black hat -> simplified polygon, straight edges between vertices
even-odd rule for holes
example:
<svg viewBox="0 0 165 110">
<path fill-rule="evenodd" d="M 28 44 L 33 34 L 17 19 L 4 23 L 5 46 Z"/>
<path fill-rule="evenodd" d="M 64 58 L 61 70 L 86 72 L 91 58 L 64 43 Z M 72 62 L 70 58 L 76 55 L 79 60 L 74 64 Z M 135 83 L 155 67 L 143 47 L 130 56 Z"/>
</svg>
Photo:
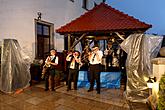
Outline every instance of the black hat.
<svg viewBox="0 0 165 110">
<path fill-rule="evenodd" d="M 99 49 L 99 46 L 97 44 L 92 47 L 93 48 L 98 47 Z"/>
<path fill-rule="evenodd" d="M 57 50 L 53 48 L 51 49 L 50 50 L 50 51 L 53 50 L 57 52 Z"/>
<path fill-rule="evenodd" d="M 80 52 L 78 50 L 74 50 L 74 52 L 77 52 L 80 56 Z"/>
</svg>

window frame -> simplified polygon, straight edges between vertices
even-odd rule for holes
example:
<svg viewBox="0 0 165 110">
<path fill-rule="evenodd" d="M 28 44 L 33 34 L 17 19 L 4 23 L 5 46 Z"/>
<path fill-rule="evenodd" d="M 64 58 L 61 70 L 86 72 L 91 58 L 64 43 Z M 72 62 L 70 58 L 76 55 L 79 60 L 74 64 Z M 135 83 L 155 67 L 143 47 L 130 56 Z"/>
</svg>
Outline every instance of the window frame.
<svg viewBox="0 0 165 110">
<path fill-rule="evenodd" d="M 82 4 L 82 8 L 85 8 L 83 9 L 88 10 L 87 5 L 88 4 L 88 0 L 83 0 Z"/>
<path fill-rule="evenodd" d="M 74 2 L 74 0 L 71 0 L 69 1 Z"/>
<path fill-rule="evenodd" d="M 48 41 L 49 48 L 49 52 L 51 48 L 54 48 L 54 24 L 46 21 L 35 19 L 34 18 L 35 26 L 35 58 L 38 59 L 44 59 L 45 55 L 47 52 L 45 54 L 44 49 L 46 46 L 46 43 L 43 41 L 46 41 L 46 38 L 49 38 L 49 43 Z M 38 45 L 39 47 L 38 43 L 39 37 L 43 37 L 40 39 L 43 44 L 45 43 L 45 45 L 42 46 L 43 50 L 43 56 L 41 55 L 40 57 L 38 50 L 39 49 Z M 50 29 L 49 30 L 48 34 L 49 33 L 48 35 L 44 35 L 44 28 L 43 30 L 44 26 L 46 26 Z M 37 29 L 38 29 L 37 26 L 40 25 L 41 25 L 42 30 L 41 34 L 38 34 Z"/>
</svg>

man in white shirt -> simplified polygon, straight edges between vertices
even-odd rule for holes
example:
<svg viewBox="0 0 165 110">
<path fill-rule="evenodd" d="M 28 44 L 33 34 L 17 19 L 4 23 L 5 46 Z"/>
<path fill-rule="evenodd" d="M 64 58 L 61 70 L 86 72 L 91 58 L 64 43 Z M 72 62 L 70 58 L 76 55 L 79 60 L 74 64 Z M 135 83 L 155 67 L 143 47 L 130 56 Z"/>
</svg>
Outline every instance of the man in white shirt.
<svg viewBox="0 0 165 110">
<path fill-rule="evenodd" d="M 97 86 L 96 88 L 97 94 L 100 94 L 100 77 L 101 67 L 101 63 L 103 55 L 103 52 L 100 50 L 99 49 L 98 45 L 94 45 L 96 46 L 93 46 L 92 51 L 89 55 L 89 59 L 88 57 L 90 65 L 89 67 L 90 81 L 90 87 L 88 91 L 88 92 L 93 91 L 94 86 L 94 82 L 96 79 Z"/>
<path fill-rule="evenodd" d="M 55 91 L 55 86 L 54 88 L 55 84 L 55 80 L 54 82 L 55 74 L 55 66 L 58 65 L 58 56 L 56 54 L 56 50 L 54 49 L 53 48 L 50 52 L 51 56 L 48 56 L 45 62 L 48 66 L 49 64 L 48 69 L 48 70 L 45 76 L 45 91 L 48 91 L 49 89 L 49 80 L 50 82 L 51 90 L 54 91 Z"/>
<path fill-rule="evenodd" d="M 69 62 L 69 71 L 68 80 L 68 84 L 67 91 L 71 90 L 71 84 L 73 78 L 74 84 L 74 90 L 77 90 L 77 85 L 78 77 L 79 67 L 80 59 L 79 55 L 80 57 L 80 52 L 79 51 L 75 51 L 70 53 L 69 53 L 66 58 L 67 59 L 65 60 Z"/>
</svg>

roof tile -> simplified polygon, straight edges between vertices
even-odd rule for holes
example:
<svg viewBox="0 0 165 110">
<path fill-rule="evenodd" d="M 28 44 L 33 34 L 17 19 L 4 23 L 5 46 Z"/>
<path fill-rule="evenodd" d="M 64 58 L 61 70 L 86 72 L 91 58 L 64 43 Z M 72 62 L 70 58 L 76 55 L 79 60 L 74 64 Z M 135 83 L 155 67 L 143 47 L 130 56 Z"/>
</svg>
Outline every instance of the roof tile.
<svg viewBox="0 0 165 110">
<path fill-rule="evenodd" d="M 138 20 L 133 17 L 128 15 L 129 14 L 124 14 L 124 13 L 111 7 L 104 3 L 100 3 L 102 4 L 98 5 L 91 10 L 82 15 L 78 18 L 65 25 L 60 27 L 60 28 L 55 31 L 58 33 L 71 33 L 93 31 L 93 32 L 98 31 L 104 31 L 121 30 L 138 29 L 146 29 L 153 27 L 150 25 L 145 23 Z"/>
</svg>

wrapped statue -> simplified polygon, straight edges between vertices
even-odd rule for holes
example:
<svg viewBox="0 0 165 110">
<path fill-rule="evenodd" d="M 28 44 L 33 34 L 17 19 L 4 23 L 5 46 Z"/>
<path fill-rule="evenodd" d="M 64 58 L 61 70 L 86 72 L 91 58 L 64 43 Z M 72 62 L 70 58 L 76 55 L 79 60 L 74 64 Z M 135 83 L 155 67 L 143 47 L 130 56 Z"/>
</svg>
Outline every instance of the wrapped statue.
<svg viewBox="0 0 165 110">
<path fill-rule="evenodd" d="M 31 79 L 30 72 L 29 67 L 30 69 L 30 59 L 22 50 L 17 40 L 13 39 L 4 39 L 2 44 L 1 55 L 1 64 L 0 81 L 0 90 L 4 92 L 9 93 L 15 92 L 20 89 L 22 89 L 30 85 L 29 83 Z"/>
</svg>

